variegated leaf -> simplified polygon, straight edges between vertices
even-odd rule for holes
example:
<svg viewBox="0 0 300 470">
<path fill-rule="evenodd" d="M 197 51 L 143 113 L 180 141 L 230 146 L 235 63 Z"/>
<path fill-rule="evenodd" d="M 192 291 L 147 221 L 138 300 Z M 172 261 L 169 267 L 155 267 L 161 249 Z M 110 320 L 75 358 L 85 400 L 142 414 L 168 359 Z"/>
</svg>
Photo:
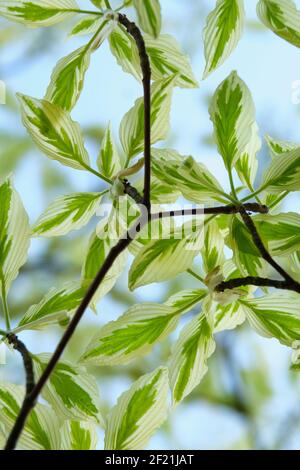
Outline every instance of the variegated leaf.
<svg viewBox="0 0 300 470">
<path fill-rule="evenodd" d="M 254 221 L 263 240 L 268 247 L 273 256 L 284 256 L 291 254 L 300 249 L 300 215 L 296 213 L 291 212 L 273 215 L 270 215 L 263 217 L 261 215 L 255 216 Z"/>
<path fill-rule="evenodd" d="M 116 143 L 112 134 L 111 126 L 110 123 L 106 129 L 102 142 L 100 153 L 98 159 L 98 167 L 100 172 L 108 178 L 114 177 L 122 168 L 122 163 Z"/>
<path fill-rule="evenodd" d="M 61 450 L 73 450 L 77 451 L 82 450 L 96 450 L 98 439 L 97 429 L 95 424 L 91 422 L 79 421 L 66 421 L 60 429 L 62 442 Z"/>
<path fill-rule="evenodd" d="M 75 193 L 70 195 L 60 197 L 53 202 L 40 217 L 33 228 L 33 234 L 36 236 L 50 237 L 66 235 L 68 233 L 72 231 L 77 230 L 85 226 L 95 214 L 101 201 L 103 194 L 101 193 Z"/>
<path fill-rule="evenodd" d="M 224 63 L 236 47 L 241 37 L 244 28 L 245 16 L 243 0 L 218 0 L 215 9 L 209 14 L 204 31 L 204 40 L 206 64 L 204 75 L 205 78 L 218 67 Z"/>
<path fill-rule="evenodd" d="M 18 94 L 19 99 L 22 106 L 22 113 L 23 123 L 37 146 L 50 158 L 56 160 L 65 165 L 80 170 L 85 170 L 89 165 L 89 157 L 85 147 L 79 124 L 73 121 L 68 113 L 56 105 L 44 100 L 40 100 L 23 95 Z"/>
<path fill-rule="evenodd" d="M 271 163 L 264 175 L 263 183 L 261 186 L 260 191 L 264 190 L 264 189 L 271 193 L 277 194 L 283 191 L 296 191 L 300 190 L 300 146 L 294 149 L 286 152 L 273 158 Z"/>
<path fill-rule="evenodd" d="M 160 33 L 161 27 L 161 9 L 159 0 L 133 0 L 133 4 L 136 9 L 138 16 L 139 23 L 141 27 L 146 33 L 150 34 L 154 37 L 158 37 Z"/>
<path fill-rule="evenodd" d="M 132 385 L 130 389 L 122 394 L 118 400 L 117 404 L 112 410 L 108 418 L 105 437 L 105 450 L 128 450 L 143 449 L 158 427 L 162 425 L 166 419 L 167 415 L 168 379 L 168 374 L 166 368 L 160 368 L 149 374 L 142 376 Z"/>
<path fill-rule="evenodd" d="M 204 269 L 207 275 L 217 267 L 222 265 L 225 259 L 224 254 L 224 240 L 217 223 L 215 220 L 213 220 L 206 224 L 204 229 L 205 233 L 204 240 L 204 245 L 202 249 L 202 254 Z"/>
</svg>

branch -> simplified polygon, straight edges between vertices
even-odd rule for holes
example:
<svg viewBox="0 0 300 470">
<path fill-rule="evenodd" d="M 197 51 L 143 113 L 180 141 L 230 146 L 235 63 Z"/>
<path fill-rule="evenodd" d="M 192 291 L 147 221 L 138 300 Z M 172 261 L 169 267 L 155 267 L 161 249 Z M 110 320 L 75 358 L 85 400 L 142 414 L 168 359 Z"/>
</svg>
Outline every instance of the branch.
<svg viewBox="0 0 300 470">
<path fill-rule="evenodd" d="M 137 234 L 148 221 L 148 215 L 151 209 L 150 198 L 151 174 L 151 73 L 150 62 L 147 53 L 144 40 L 140 31 L 134 23 L 129 21 L 125 15 L 119 14 L 119 21 L 135 39 L 139 52 L 143 77 L 144 99 L 144 166 L 145 170 L 143 203 L 147 209 L 146 214 L 143 210 L 141 216 L 134 225 L 118 242 L 110 251 L 99 271 L 89 288 L 60 341 L 49 362 L 36 384 L 26 397 L 14 425 L 6 444 L 5 450 L 11 450 L 15 449 L 16 445 L 26 423 L 26 421 L 38 398 L 42 390 L 56 366 L 79 323 L 100 285 L 118 257 L 130 244 Z"/>
<path fill-rule="evenodd" d="M 145 170 L 144 177 L 144 195 L 143 202 L 146 207 L 149 214 L 151 210 L 151 135 L 151 70 L 150 61 L 147 53 L 144 39 L 139 28 L 124 15 L 119 13 L 119 22 L 125 27 L 127 31 L 135 40 L 139 53 L 143 78 L 144 100 L 144 166 Z"/>
<path fill-rule="evenodd" d="M 300 286 L 297 282 L 293 281 L 294 282 L 289 282 L 285 280 L 276 280 L 265 278 L 250 276 L 243 278 L 237 278 L 222 282 L 214 289 L 218 292 L 223 292 L 228 289 L 232 289 L 244 286 L 252 285 L 260 287 L 273 287 L 278 289 L 282 289 L 294 291 L 300 293 Z"/>
</svg>

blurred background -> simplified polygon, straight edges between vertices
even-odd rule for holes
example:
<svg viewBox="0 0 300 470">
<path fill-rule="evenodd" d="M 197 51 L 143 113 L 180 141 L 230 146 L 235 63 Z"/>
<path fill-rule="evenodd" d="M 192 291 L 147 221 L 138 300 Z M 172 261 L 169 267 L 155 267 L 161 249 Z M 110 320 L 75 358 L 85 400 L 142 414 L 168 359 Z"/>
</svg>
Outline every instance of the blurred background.
<svg viewBox="0 0 300 470">
<path fill-rule="evenodd" d="M 149 449 L 300 449 L 300 382 L 297 374 L 289 371 L 289 351 L 275 340 L 260 339 L 246 324 L 234 331 L 217 334 L 217 350 L 209 362 L 209 373 L 188 399 L 173 411 L 164 427 L 157 432 L 148 445 Z M 202 83 L 201 79 L 204 68 L 202 32 L 206 16 L 214 7 L 215 0 L 161 0 L 164 22 L 162 31 L 174 35 L 190 57 L 201 88 L 193 90 L 175 89 L 172 108 L 170 137 L 164 145 L 202 161 L 219 180 L 225 189 L 229 189 L 226 173 L 212 140 L 212 128 L 207 109 L 211 95 L 222 80 L 235 68 L 251 90 L 256 107 L 261 136 L 269 134 L 276 139 L 299 141 L 300 105 L 295 102 L 295 87 L 300 79 L 300 51 L 265 29 L 257 20 L 254 1 L 246 1 L 247 26 L 239 46 L 226 63 Z M 101 181 L 92 175 L 65 167 L 48 159 L 35 148 L 21 124 L 15 93 L 20 92 L 39 98 L 43 98 L 53 67 L 59 59 L 85 42 L 86 37 L 66 39 L 72 24 L 66 22 L 56 27 L 41 29 L 30 29 L 1 19 L 0 26 L 0 77 L 7 85 L 7 104 L 0 106 L 0 179 L 13 171 L 17 189 L 20 193 L 32 224 L 54 198 L 75 191 L 102 191 Z M 141 93 L 140 87 L 133 77 L 122 72 L 105 43 L 93 56 L 82 96 L 71 116 L 81 124 L 92 161 L 96 160 L 105 127 L 110 120 L 116 138 L 121 118 Z M 24 266 L 8 297 L 15 322 L 52 287 L 79 277 L 90 234 L 97 223 L 95 219 L 88 227 L 69 236 L 50 240 L 32 239 L 28 263 Z M 163 302 L 171 294 L 183 289 L 198 286 L 197 280 L 182 274 L 171 282 L 147 286 L 128 293 L 126 271 L 112 292 L 98 304 L 98 316 L 88 312 L 64 356 L 75 361 L 96 329 L 108 321 L 116 318 L 134 303 L 145 301 Z M 176 334 L 161 344 L 148 356 L 123 367 L 91 369 L 98 379 L 104 415 L 117 398 L 139 376 L 166 362 Z M 25 332 L 21 337 L 32 352 L 52 352 L 62 332 L 60 328 L 52 327 L 43 332 Z M 23 372 L 18 355 L 8 352 L 6 366 L 0 366 L 0 379 L 23 383 Z M 299 199 L 298 194 L 286 200 L 280 210 L 298 210 Z M 270 160 L 264 144 L 259 156 L 260 166 L 259 177 Z M 94 7 L 86 0 L 77 2 L 84 8 Z M 187 321 L 195 311 L 182 320 Z"/>
</svg>

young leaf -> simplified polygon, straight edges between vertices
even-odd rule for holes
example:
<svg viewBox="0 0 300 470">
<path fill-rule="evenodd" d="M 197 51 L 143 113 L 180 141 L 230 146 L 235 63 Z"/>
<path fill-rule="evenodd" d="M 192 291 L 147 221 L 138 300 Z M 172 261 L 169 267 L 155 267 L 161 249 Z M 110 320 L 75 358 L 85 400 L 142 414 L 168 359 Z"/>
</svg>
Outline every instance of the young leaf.
<svg viewBox="0 0 300 470">
<path fill-rule="evenodd" d="M 238 76 L 236 72 L 232 72 L 227 79 L 220 84 L 215 93 L 209 110 L 211 119 L 214 126 L 214 133 L 220 154 L 223 158 L 226 168 L 230 171 L 235 164 L 240 177 L 248 186 L 252 184 L 255 177 L 257 168 L 256 153 L 260 146 L 260 140 L 257 134 L 257 125 L 255 121 L 255 111 L 254 106 L 250 92 L 246 85 Z"/>
<path fill-rule="evenodd" d="M 100 172 L 108 178 L 112 178 L 122 169 L 122 165 L 120 156 L 114 139 L 112 133 L 110 123 L 105 132 L 102 142 L 100 153 L 98 159 L 98 167 Z"/>
<path fill-rule="evenodd" d="M 166 420 L 167 414 L 168 378 L 168 374 L 166 368 L 159 368 L 153 372 L 143 376 L 134 383 L 129 390 L 123 393 L 118 400 L 117 404 L 112 410 L 108 418 L 105 437 L 105 450 L 132 450 L 144 448 L 150 438 L 156 430 Z"/>
<path fill-rule="evenodd" d="M 284 154 L 274 157 L 264 176 L 264 180 L 260 190 L 266 189 L 270 193 L 279 193 L 283 191 L 296 191 L 300 190 L 300 147 L 297 148 L 284 153 Z"/>
<path fill-rule="evenodd" d="M 174 404 L 178 403 L 191 393 L 194 388 L 200 383 L 207 370 L 207 361 L 214 351 L 215 347 L 215 343 L 212 335 L 212 331 L 204 313 L 202 313 L 189 322 L 182 331 L 178 340 L 174 345 L 171 358 L 169 369 Z"/>
<path fill-rule="evenodd" d="M 129 276 L 129 286 L 130 290 L 155 282 L 161 282 L 172 278 L 190 268 L 195 257 L 199 252 L 199 244 L 201 247 L 201 239 L 203 234 L 202 226 L 193 236 L 182 236 L 171 238 L 172 234 L 167 238 L 160 239 L 151 241 L 139 252 L 130 269 Z"/>
<path fill-rule="evenodd" d="M 59 288 L 52 288 L 42 299 L 38 304 L 31 306 L 19 323 L 18 327 L 13 331 L 18 332 L 24 330 L 29 330 L 40 329 L 52 324 L 56 324 L 60 321 L 70 316 L 79 305 L 86 291 L 79 283 L 70 282 Z"/>
<path fill-rule="evenodd" d="M 160 33 L 161 27 L 161 9 L 159 0 L 133 0 L 133 4 L 136 9 L 138 16 L 139 23 L 144 32 L 149 34 L 154 37 L 158 37 Z"/>
<path fill-rule="evenodd" d="M 245 14 L 244 9 L 243 0 L 218 0 L 215 9 L 209 14 L 204 31 L 204 40 L 206 64 L 205 70 L 203 78 L 205 78 L 218 67 L 224 63 L 236 47 L 242 35 L 244 27 Z"/>
<path fill-rule="evenodd" d="M 299 144 L 294 143 L 285 141 L 279 141 L 274 139 L 268 135 L 266 135 L 265 138 L 267 144 L 271 152 L 272 157 L 280 155 L 291 150 L 293 150 L 300 146 L 299 145 Z"/>
<path fill-rule="evenodd" d="M 18 94 L 22 107 L 22 111 L 23 123 L 37 146 L 50 158 L 56 160 L 65 165 L 80 170 L 85 170 L 89 164 L 89 157 L 84 145 L 79 124 L 73 121 L 68 113 L 56 105 L 44 100 L 35 99 L 24 95 Z"/>
<path fill-rule="evenodd" d="M 74 194 L 63 196 L 55 200 L 39 218 L 33 229 L 33 234 L 36 236 L 51 237 L 64 235 L 74 230 L 77 230 L 85 226 L 95 214 L 101 201 L 103 194 L 101 193 L 74 193 Z"/>
<path fill-rule="evenodd" d="M 257 7 L 257 14 L 266 27 L 273 31 L 277 35 L 297 47 L 300 47 L 300 13 L 297 9 L 294 0 L 259 0 Z"/>
<path fill-rule="evenodd" d="M 99 408 L 99 393 L 95 378 L 88 374 L 84 367 L 72 364 L 65 361 L 57 364 L 53 373 L 43 390 L 42 395 L 51 405 L 56 412 L 67 419 L 84 420 L 98 423 L 102 421 Z M 34 364 L 37 378 L 42 374 L 51 357 L 51 354 L 41 354 L 34 357 Z"/>
<path fill-rule="evenodd" d="M 193 157 L 180 157 L 180 159 L 176 158 L 176 160 L 163 158 L 157 153 L 155 153 L 153 148 L 152 153 L 152 168 L 153 172 L 156 177 L 170 186 L 179 190 L 186 199 L 199 203 L 205 203 L 210 200 L 223 201 L 223 193 L 222 188 L 216 179 L 203 164 L 194 160 Z"/>
<path fill-rule="evenodd" d="M 147 303 L 135 305 L 126 312 L 116 321 L 109 322 L 95 335 L 84 354 L 82 358 L 83 362 L 102 366 L 106 365 L 125 364 L 142 355 L 148 354 L 156 343 L 163 340 L 166 337 L 176 328 L 180 315 L 186 311 L 190 310 L 194 305 L 198 304 L 205 295 L 205 291 L 201 290 L 184 291 L 177 294 L 175 298 L 170 298 L 165 304 Z"/>
<path fill-rule="evenodd" d="M 207 224 L 204 229 L 205 233 L 204 240 L 204 245 L 201 251 L 202 251 L 203 263 L 204 269 L 207 274 L 217 267 L 222 265 L 225 259 L 224 254 L 224 240 L 217 223 L 214 219 Z"/>
<path fill-rule="evenodd" d="M 95 34 L 101 25 L 103 21 L 103 18 L 94 15 L 90 15 L 80 19 L 75 25 L 69 34 L 69 37 L 76 36 Z"/>
<path fill-rule="evenodd" d="M 7 295 L 11 284 L 17 276 L 20 269 L 26 261 L 30 240 L 30 231 L 28 218 L 19 195 L 15 189 L 11 178 L 8 178 L 0 184 L 0 288 L 0 295 Z"/>
<path fill-rule="evenodd" d="M 263 217 L 259 215 L 254 218 L 255 223 L 262 238 L 267 245 L 270 251 L 273 256 L 284 256 L 292 253 L 300 249 L 300 214 L 290 212 L 284 214 L 270 215 Z"/>
<path fill-rule="evenodd" d="M 60 450 L 60 439 L 59 430 L 60 424 L 58 419 L 54 412 L 49 407 L 39 404 L 37 404 L 29 416 L 23 431 L 18 442 L 18 449 L 23 450 Z M 25 388 L 11 384 L 0 382 L 0 416 L 1 424 L 3 424 L 8 435 L 12 428 L 19 413 L 24 398 Z"/>
<path fill-rule="evenodd" d="M 288 293 L 284 292 L 271 294 L 255 299 L 240 299 L 239 301 L 243 306 L 248 319 L 251 325 L 257 332 L 263 336 L 276 338 L 284 345 L 292 346 L 293 342 L 300 340 L 300 298 L 299 294 L 293 293 Z"/>
<path fill-rule="evenodd" d="M 90 64 L 91 55 L 103 42 L 109 34 L 114 23 L 104 18 L 98 27 L 96 35 L 86 44 L 65 57 L 59 60 L 52 74 L 50 83 L 45 96 L 45 100 L 49 101 L 59 106 L 66 111 L 71 111 L 77 102 L 83 89 L 85 75 Z"/>
<path fill-rule="evenodd" d="M 151 143 L 153 144 L 166 138 L 169 130 L 169 118 L 172 94 L 174 83 L 174 75 L 165 79 L 159 80 L 152 85 L 151 94 L 151 120 L 152 136 Z M 144 144 L 144 112 L 143 99 L 141 98 L 136 101 L 134 106 L 124 117 L 120 126 L 120 139 L 124 150 L 126 154 L 130 158 L 141 152 L 142 152 Z"/>
<path fill-rule="evenodd" d="M 215 315 L 214 330 L 214 334 L 225 330 L 231 330 L 242 324 L 245 320 L 245 312 L 242 305 L 238 302 L 234 302 L 227 305 L 223 305 L 219 304 L 216 309 Z"/>
<path fill-rule="evenodd" d="M 1 0 L 0 5 L 0 15 L 12 21 L 23 23 L 30 27 L 44 26 L 51 26 L 70 18 L 74 15 L 79 8 L 75 0 L 7 0 L 9 1 Z"/>
<path fill-rule="evenodd" d="M 95 424 L 90 422 L 78 421 L 65 421 L 61 429 L 61 435 L 62 443 L 61 450 L 96 450 L 97 445 L 98 441 L 97 429 Z"/>
<path fill-rule="evenodd" d="M 176 75 L 174 85 L 185 88 L 194 88 L 199 86 L 197 81 L 194 75 L 188 58 L 180 49 L 180 47 L 175 39 L 170 35 L 164 34 L 155 39 L 146 35 L 145 40 L 147 52 L 149 56 L 151 65 L 153 79 L 158 80 L 172 75 Z"/>
<path fill-rule="evenodd" d="M 112 53 L 115 57 L 118 63 L 122 68 L 124 72 L 132 74 L 139 82 L 142 77 L 140 61 L 136 44 L 134 40 L 131 35 L 127 34 L 120 24 L 116 26 L 116 27 L 110 35 L 109 40 L 110 48 Z"/>
</svg>

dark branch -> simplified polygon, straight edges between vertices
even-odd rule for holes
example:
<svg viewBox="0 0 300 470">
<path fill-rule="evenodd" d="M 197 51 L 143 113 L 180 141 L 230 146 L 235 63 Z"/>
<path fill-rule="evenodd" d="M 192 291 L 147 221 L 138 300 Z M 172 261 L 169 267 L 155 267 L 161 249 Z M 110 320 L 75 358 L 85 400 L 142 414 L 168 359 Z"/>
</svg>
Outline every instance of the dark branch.
<svg viewBox="0 0 300 470">
<path fill-rule="evenodd" d="M 34 378 L 33 363 L 30 352 L 27 349 L 24 343 L 14 334 L 8 334 L 7 337 L 8 343 L 12 345 L 14 349 L 20 353 L 22 357 L 26 376 L 26 395 L 30 394 L 35 384 Z"/>
<path fill-rule="evenodd" d="M 237 278 L 222 282 L 214 289 L 218 292 L 223 292 L 228 289 L 232 289 L 244 286 L 252 285 L 260 287 L 273 287 L 278 289 L 282 289 L 294 291 L 300 293 L 300 285 L 295 282 L 289 282 L 285 280 L 276 280 L 265 278 L 249 276 L 243 278 Z"/>
<path fill-rule="evenodd" d="M 144 100 L 144 163 L 145 167 L 144 180 L 144 195 L 143 202 L 147 209 L 149 214 L 151 209 L 151 70 L 150 61 L 147 53 L 144 39 L 141 32 L 135 23 L 131 22 L 124 14 L 119 14 L 119 22 L 125 27 L 127 31 L 135 40 L 139 53 L 143 78 Z"/>
</svg>

